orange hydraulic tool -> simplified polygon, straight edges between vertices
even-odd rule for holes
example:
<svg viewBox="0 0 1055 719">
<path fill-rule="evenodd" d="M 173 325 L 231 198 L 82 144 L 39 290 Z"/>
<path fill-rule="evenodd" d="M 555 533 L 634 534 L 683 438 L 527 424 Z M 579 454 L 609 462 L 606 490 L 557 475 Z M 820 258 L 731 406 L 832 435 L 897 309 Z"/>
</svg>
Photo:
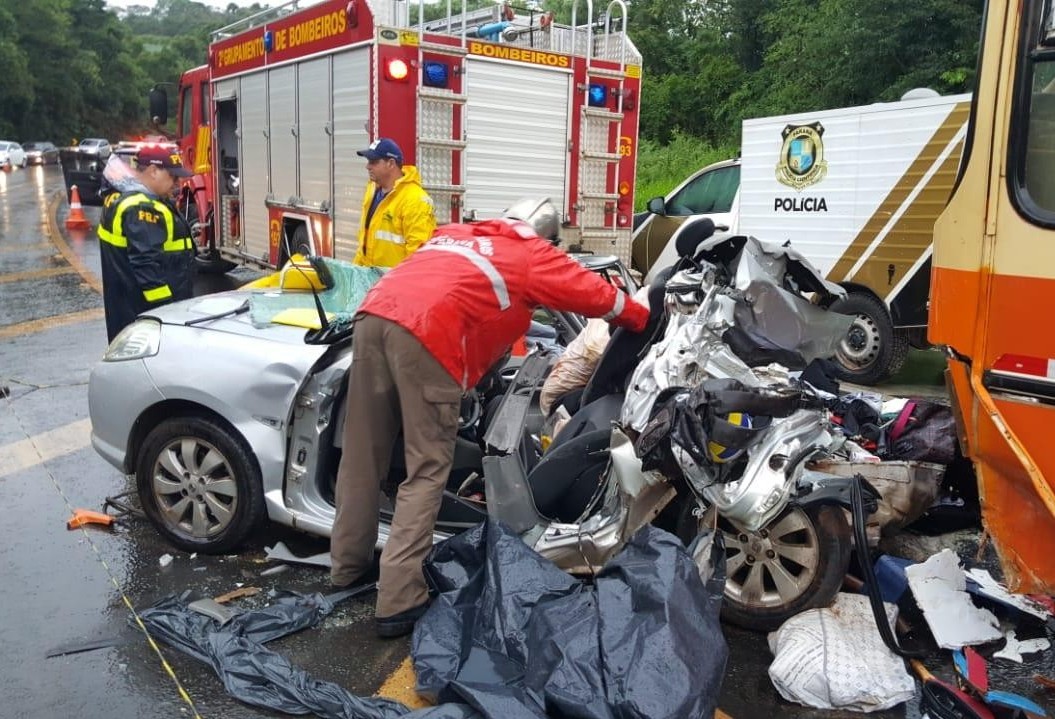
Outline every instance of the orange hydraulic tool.
<svg viewBox="0 0 1055 719">
<path fill-rule="evenodd" d="M 71 186 L 70 207 L 70 211 L 65 223 L 68 230 L 90 230 L 91 224 L 85 215 L 83 211 L 77 185 Z"/>
<path fill-rule="evenodd" d="M 106 513 L 87 509 L 75 509 L 73 514 L 67 521 L 67 528 L 71 530 L 81 527 L 87 524 L 99 524 L 105 526 L 110 526 L 116 521 L 114 517 Z"/>
</svg>

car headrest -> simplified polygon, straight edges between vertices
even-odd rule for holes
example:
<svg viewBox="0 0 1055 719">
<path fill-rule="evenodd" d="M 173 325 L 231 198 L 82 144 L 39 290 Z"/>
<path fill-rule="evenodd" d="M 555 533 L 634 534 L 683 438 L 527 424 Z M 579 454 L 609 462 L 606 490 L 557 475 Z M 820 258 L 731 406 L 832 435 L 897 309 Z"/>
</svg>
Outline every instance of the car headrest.
<svg viewBox="0 0 1055 719">
<path fill-rule="evenodd" d="M 714 234 L 715 230 L 715 225 L 712 219 L 704 217 L 688 221 L 679 231 L 675 245 L 678 256 L 682 258 L 693 258 L 700 243 Z"/>
</svg>

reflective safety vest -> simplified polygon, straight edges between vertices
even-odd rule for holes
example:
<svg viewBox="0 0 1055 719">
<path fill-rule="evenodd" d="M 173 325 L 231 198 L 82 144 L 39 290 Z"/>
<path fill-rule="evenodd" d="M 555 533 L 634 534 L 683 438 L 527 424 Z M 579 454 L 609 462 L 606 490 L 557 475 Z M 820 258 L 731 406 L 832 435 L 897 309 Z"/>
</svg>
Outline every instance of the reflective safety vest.
<svg viewBox="0 0 1055 719">
<path fill-rule="evenodd" d="M 154 306 L 193 296 L 193 283 L 195 248 L 189 225 L 171 206 L 154 195 L 139 191 L 127 193 L 112 193 L 104 199 L 104 208 L 97 232 L 99 237 L 107 330 L 110 341 L 139 314 Z"/>
</svg>

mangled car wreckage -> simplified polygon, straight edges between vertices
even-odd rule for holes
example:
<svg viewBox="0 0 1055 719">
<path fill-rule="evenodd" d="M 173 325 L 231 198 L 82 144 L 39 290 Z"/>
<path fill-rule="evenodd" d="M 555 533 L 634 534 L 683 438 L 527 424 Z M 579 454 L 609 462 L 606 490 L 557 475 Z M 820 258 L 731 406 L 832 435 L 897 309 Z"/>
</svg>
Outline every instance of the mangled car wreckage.
<svg viewBox="0 0 1055 719">
<path fill-rule="evenodd" d="M 707 219 L 683 226 L 678 237 L 680 260 L 658 276 L 649 290 L 650 322 L 642 334 L 615 329 L 572 416 L 543 452 L 536 390 L 553 359 L 548 352 L 531 353 L 512 380 L 497 368 L 466 396 L 454 465 L 436 529 L 437 537 L 459 532 L 491 515 L 516 530 L 528 545 L 566 570 L 588 574 L 605 563 L 643 526 L 663 514 L 686 543 L 702 531 L 719 528 L 727 556 L 726 617 L 744 625 L 769 629 L 806 608 L 828 604 L 837 591 L 850 559 L 850 532 L 845 510 L 851 481 L 807 469 L 814 458 L 839 456 L 844 439 L 830 433 L 822 398 L 798 373 L 815 359 L 831 357 L 853 319 L 823 309 L 843 294 L 796 252 L 747 237 L 719 234 Z M 89 392 L 94 446 L 108 461 L 134 477 L 143 509 L 162 535 L 187 551 L 224 552 L 238 545 L 266 515 L 270 520 L 326 537 L 330 532 L 353 327 L 351 314 L 371 280 L 334 261 L 312 259 L 328 288 L 318 293 L 241 290 L 168 305 L 143 316 L 118 337 L 92 375 Z M 293 310 L 274 295 L 300 298 L 299 312 L 320 313 L 315 330 L 282 324 L 276 315 Z M 402 479 L 402 446 L 397 444 L 390 480 L 393 486 Z M 583 324 L 567 317 L 559 328 L 572 336 Z M 483 492 L 468 498 L 460 489 L 482 481 Z M 389 510 L 382 510 L 379 543 L 385 542 Z M 330 322 L 327 314 L 336 302 L 346 311 Z M 204 354 L 211 358 L 208 368 L 191 360 Z"/>
</svg>

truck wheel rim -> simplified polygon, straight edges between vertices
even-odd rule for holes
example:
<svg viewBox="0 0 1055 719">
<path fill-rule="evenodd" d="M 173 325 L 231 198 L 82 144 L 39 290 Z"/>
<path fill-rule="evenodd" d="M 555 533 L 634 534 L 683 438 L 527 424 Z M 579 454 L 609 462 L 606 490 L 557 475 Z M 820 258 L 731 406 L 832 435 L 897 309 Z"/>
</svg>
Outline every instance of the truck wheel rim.
<svg viewBox="0 0 1055 719">
<path fill-rule="evenodd" d="M 215 446 L 199 438 L 183 437 L 173 440 L 160 452 L 154 464 L 152 480 L 153 495 L 164 521 L 175 530 L 197 539 L 205 539 L 219 534 L 233 521 L 238 499 L 237 485 L 228 460 Z"/>
<path fill-rule="evenodd" d="M 840 361 L 844 366 L 860 368 L 870 365 L 877 358 L 881 345 L 880 332 L 877 324 L 870 316 L 858 314 L 855 318 L 848 331 L 846 336 L 840 344 L 837 354 Z"/>
<path fill-rule="evenodd" d="M 757 608 L 779 608 L 789 605 L 803 595 L 813 583 L 819 568 L 819 539 L 812 521 L 800 508 L 794 507 L 769 526 L 756 532 L 745 531 L 726 520 L 718 521 L 726 546 L 726 597 L 737 604 Z"/>
</svg>

